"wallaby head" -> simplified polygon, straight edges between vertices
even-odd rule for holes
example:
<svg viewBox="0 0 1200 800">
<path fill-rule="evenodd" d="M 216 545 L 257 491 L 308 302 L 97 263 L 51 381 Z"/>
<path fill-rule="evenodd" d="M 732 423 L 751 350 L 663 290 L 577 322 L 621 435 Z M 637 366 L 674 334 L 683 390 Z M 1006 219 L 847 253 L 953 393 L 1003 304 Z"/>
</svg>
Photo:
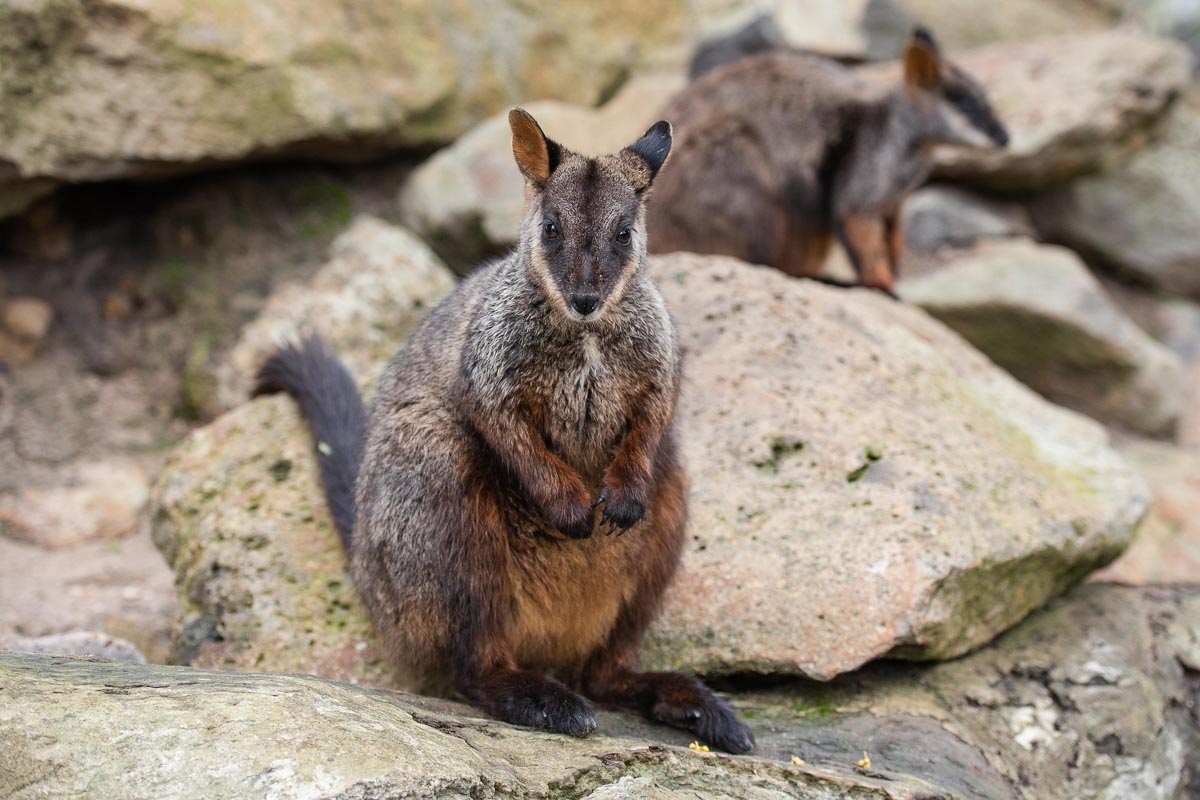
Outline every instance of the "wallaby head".
<svg viewBox="0 0 1200 800">
<path fill-rule="evenodd" d="M 918 28 L 913 32 L 904 54 L 904 87 L 917 106 L 929 139 L 937 142 L 972 147 L 1006 147 L 1009 138 L 1006 130 L 989 105 L 984 89 L 967 73 L 944 58 L 933 36 L 925 28 Z"/>
<path fill-rule="evenodd" d="M 520 248 L 526 253 L 529 269 L 554 306 L 569 319 L 586 323 L 602 318 L 607 308 L 619 302 L 646 255 L 645 208 L 653 180 L 669 156 L 673 132 L 668 122 L 658 121 L 639 140 L 615 154 L 592 158 L 575 154 L 548 138 L 531 115 L 519 107 L 508 114 L 515 160 L 526 181 L 526 201 Z"/>
</svg>

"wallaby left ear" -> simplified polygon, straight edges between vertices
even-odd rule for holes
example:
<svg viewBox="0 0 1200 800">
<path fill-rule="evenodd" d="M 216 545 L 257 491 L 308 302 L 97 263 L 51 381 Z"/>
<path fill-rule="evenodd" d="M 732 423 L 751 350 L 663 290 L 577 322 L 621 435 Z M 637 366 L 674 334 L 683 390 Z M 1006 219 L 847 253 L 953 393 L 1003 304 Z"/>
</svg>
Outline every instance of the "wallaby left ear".
<svg viewBox="0 0 1200 800">
<path fill-rule="evenodd" d="M 637 156 L 647 169 L 644 175 L 632 177 L 635 187 L 639 192 L 648 188 L 668 158 L 671 150 L 673 129 L 668 121 L 659 121 L 649 128 L 642 137 L 633 144 L 625 148 L 624 152 Z"/>
<path fill-rule="evenodd" d="M 904 70 L 906 83 L 911 87 L 929 90 L 936 88 L 941 83 L 943 70 L 940 49 L 930 32 L 921 26 L 913 31 L 904 54 Z"/>
<path fill-rule="evenodd" d="M 561 159 L 562 151 L 560 145 L 546 137 L 536 120 L 528 112 L 521 108 L 514 108 L 509 113 L 508 118 L 512 135 L 512 147 L 515 160 L 521 172 L 527 180 L 539 189 L 542 189 Z"/>
</svg>

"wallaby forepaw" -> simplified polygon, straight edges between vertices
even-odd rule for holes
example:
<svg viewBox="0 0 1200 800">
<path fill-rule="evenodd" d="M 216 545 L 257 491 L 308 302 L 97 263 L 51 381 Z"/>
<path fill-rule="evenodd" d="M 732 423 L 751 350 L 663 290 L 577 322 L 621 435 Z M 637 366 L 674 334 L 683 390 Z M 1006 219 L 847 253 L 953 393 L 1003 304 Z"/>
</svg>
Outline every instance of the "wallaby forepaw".
<svg viewBox="0 0 1200 800">
<path fill-rule="evenodd" d="M 659 702 L 653 708 L 652 715 L 655 719 L 666 724 L 693 732 L 704 742 L 720 750 L 735 754 L 746 753 L 754 747 L 755 741 L 752 732 L 737 716 L 736 712 L 726 703 L 715 695 L 699 698 L 696 704 L 678 705 L 668 702 Z"/>
<path fill-rule="evenodd" d="M 645 513 L 645 504 L 638 492 L 614 487 L 605 487 L 602 491 L 597 505 L 603 504 L 603 510 L 599 524 L 601 529 L 606 529 L 607 534 L 624 534 L 643 518 Z"/>
<path fill-rule="evenodd" d="M 594 507 L 581 502 L 571 502 L 549 514 L 551 524 L 564 535 L 572 539 L 581 539 L 590 537 L 594 531 L 593 511 Z"/>
</svg>

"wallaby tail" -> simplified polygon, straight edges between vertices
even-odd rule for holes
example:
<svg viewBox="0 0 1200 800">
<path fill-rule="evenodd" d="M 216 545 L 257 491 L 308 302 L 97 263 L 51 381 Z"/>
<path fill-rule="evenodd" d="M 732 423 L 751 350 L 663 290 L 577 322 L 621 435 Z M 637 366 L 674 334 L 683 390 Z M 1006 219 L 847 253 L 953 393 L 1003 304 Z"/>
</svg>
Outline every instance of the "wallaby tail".
<svg viewBox="0 0 1200 800">
<path fill-rule="evenodd" d="M 349 553 L 355 518 L 355 484 L 362 460 L 366 430 L 366 412 L 354 381 L 341 361 L 329 352 L 319 337 L 310 337 L 297 344 L 289 344 L 276 351 L 259 370 L 253 395 L 287 392 L 295 399 L 311 430 L 320 475 L 332 517 L 345 548 Z"/>
</svg>

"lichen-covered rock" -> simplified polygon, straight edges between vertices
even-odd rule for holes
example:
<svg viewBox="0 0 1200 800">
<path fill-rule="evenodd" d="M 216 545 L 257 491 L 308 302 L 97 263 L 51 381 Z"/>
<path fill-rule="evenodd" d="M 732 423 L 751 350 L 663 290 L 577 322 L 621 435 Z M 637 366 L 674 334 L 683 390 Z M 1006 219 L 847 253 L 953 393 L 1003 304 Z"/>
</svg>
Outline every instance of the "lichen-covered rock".
<svg viewBox="0 0 1200 800">
<path fill-rule="evenodd" d="M 530 731 L 479 718 L 479 712 L 456 703 L 367 690 L 308 677 L 229 674 L 0 653 L 0 794 L 15 799 L 74 796 L 209 798 L 280 797 L 470 797 L 682 800 L 695 797 L 931 800 L 966 797 L 990 800 L 1090 797 L 1111 799 L 1170 800 L 1193 793 L 1199 732 L 1190 711 L 1198 699 L 1196 618 L 1200 597 L 1185 591 L 1144 591 L 1092 585 L 1037 615 L 987 649 L 959 661 L 932 667 L 886 665 L 821 687 L 796 682 L 733 697 L 759 742 L 752 755 L 737 757 L 688 750 L 688 734 L 602 709 L 599 735 L 584 740 Z"/>
<path fill-rule="evenodd" d="M 825 680 L 885 654 L 917 658 L 948 658 L 979 646 L 1123 550 L 1147 506 L 1146 487 L 1111 448 L 1100 426 L 1043 401 L 923 312 L 865 290 L 839 291 L 728 259 L 677 254 L 654 259 L 652 267 L 681 332 L 687 375 L 678 416 L 684 457 L 690 473 L 690 541 L 681 571 L 644 651 L 647 663 L 710 672 L 800 673 Z"/>
<path fill-rule="evenodd" d="M 359 218 L 333 243 L 330 261 L 306 284 L 289 284 L 274 292 L 258 317 L 247 326 L 225 362 L 217 370 L 217 400 L 222 409 L 232 408 L 248 399 L 256 372 L 268 356 L 283 342 L 314 334 L 320 335 L 357 375 L 373 375 L 394 353 L 398 343 L 410 333 L 418 320 L 454 287 L 454 277 L 428 247 L 409 232 L 368 216 Z"/>
<path fill-rule="evenodd" d="M 272 396 L 243 405 L 187 438 L 172 454 L 155 489 L 154 541 L 175 572 L 181 609 L 174 645 L 174 660 L 200 667 L 313 674 L 347 682 L 392 686 L 391 673 L 373 642 L 368 624 L 347 573 L 343 551 L 330 522 L 316 476 L 311 442 L 293 403 L 285 396 Z"/>
<path fill-rule="evenodd" d="M 1160 442 L 1138 441 L 1121 446 L 1121 452 L 1143 475 L 1151 489 L 1152 501 L 1150 512 L 1129 549 L 1115 562 L 1094 575 L 1093 579 L 1129 584 L 1200 583 L 1200 450 Z"/>
<path fill-rule="evenodd" d="M 1035 221 L 1043 236 L 1085 253 L 1096 262 L 1143 283 L 1165 291 L 1200 298 L 1200 170 L 1200 91 L 1192 90 L 1173 108 L 1159 138 L 1126 163 L 1098 175 L 1083 177 L 1040 198 L 1033 205 Z"/>
<path fill-rule="evenodd" d="M 465 270 L 481 258 L 515 242 L 524 207 L 524 182 L 512 158 L 511 135 L 506 112 L 484 121 L 421 165 L 405 184 L 400 193 L 401 218 L 457 268 Z M 634 142 L 658 117 L 654 116 L 683 84 L 683 78 L 674 74 L 641 77 L 632 81 L 612 100 L 597 110 L 550 100 L 525 105 L 551 139 L 569 144 L 571 150 L 590 156 L 613 152 Z"/>
<path fill-rule="evenodd" d="M 678 423 L 691 478 L 691 531 L 683 568 L 645 650 L 646 663 L 710 673 L 753 672 L 833 677 L 884 654 L 944 659 L 977 647 L 1121 552 L 1146 507 L 1145 487 L 1111 449 L 1100 427 L 1037 398 L 924 313 L 865 291 L 837 291 L 728 259 L 678 255 L 653 259 L 655 274 L 678 321 L 689 367 Z M 315 673 L 387 684 L 351 586 L 316 483 L 307 435 L 287 398 L 264 398 L 235 410 L 184 440 L 165 469 L 156 496 L 155 537 L 176 571 L 183 608 L 179 655 L 196 665 Z"/>
<path fill-rule="evenodd" d="M 549 97 L 586 105 L 598 103 L 635 69 L 682 64 L 697 18 L 693 7 L 668 0 L 622 0 L 602 6 L 571 0 L 534 6 L 513 0 L 445 5 L 431 0 L 259 1 L 251 4 L 146 0 L 33 0 L 0 5 L 0 212 L 15 210 L 55 183 L 160 175 L 268 155 L 319 156 L 341 160 L 363 159 L 388 148 L 446 142 L 483 117 L 518 102 Z"/>
<path fill-rule="evenodd" d="M 1121 311 L 1074 253 L 1059 247 L 1015 239 L 987 242 L 953 259 L 946 267 L 901 284 L 900 294 L 954 329 L 1000 365 L 1050 399 L 1128 428 L 1151 434 L 1170 432 L 1180 416 L 1185 392 L 1185 375 L 1180 358 L 1152 339 Z"/>
<path fill-rule="evenodd" d="M 1046 186 L 1101 167 L 1122 157 L 1145 142 L 1146 132 L 1190 79 L 1192 55 L 1180 43 L 1123 30 L 998 44 L 954 56 L 954 61 L 985 85 L 990 102 L 1012 136 L 1005 150 L 979 151 L 945 148 L 938 153 L 939 173 L 962 180 L 1005 189 L 1023 189 Z"/>
</svg>

